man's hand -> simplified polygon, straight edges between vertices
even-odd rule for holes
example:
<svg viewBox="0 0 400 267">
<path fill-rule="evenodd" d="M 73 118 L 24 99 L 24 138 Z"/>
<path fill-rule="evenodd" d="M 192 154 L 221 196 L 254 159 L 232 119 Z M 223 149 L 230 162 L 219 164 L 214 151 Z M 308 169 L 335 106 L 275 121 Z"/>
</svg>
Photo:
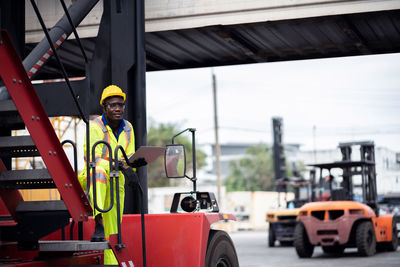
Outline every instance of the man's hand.
<svg viewBox="0 0 400 267">
<path fill-rule="evenodd" d="M 145 159 L 143 158 L 139 158 L 137 159 L 129 165 L 133 168 L 137 168 L 147 165 L 147 163 Z"/>
</svg>

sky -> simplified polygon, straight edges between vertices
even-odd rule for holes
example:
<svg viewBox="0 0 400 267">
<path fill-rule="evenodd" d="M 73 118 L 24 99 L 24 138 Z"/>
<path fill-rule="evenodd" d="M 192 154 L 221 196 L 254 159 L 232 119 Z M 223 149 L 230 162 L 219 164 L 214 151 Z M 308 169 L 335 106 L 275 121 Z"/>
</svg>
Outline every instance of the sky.
<svg viewBox="0 0 400 267">
<path fill-rule="evenodd" d="M 191 127 L 196 128 L 197 144 L 215 143 L 213 98 L 212 87 L 212 70 L 215 74 L 217 81 L 217 111 L 219 127 L 219 140 L 221 144 L 234 143 L 272 143 L 272 118 L 276 116 L 283 118 L 283 142 L 300 144 L 302 150 L 323 149 L 335 149 L 339 142 L 350 141 L 373 140 L 377 146 L 381 146 L 400 152 L 400 54 L 388 54 L 384 55 L 365 56 L 269 63 L 262 63 L 221 67 L 151 72 L 146 72 L 148 126 L 152 123 L 173 123 L 180 129 Z"/>
</svg>

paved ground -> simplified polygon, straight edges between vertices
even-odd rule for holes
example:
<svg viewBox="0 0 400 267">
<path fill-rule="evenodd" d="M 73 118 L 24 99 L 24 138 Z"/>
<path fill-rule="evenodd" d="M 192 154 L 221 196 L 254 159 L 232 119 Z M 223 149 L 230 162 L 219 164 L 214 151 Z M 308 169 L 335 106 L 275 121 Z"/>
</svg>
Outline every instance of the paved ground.
<svg viewBox="0 0 400 267">
<path fill-rule="evenodd" d="M 337 258 L 325 255 L 318 246 L 314 251 L 313 257 L 309 259 L 299 259 L 293 247 L 280 247 L 277 242 L 277 246 L 272 248 L 268 247 L 267 241 L 268 235 L 266 231 L 242 231 L 231 233 L 230 235 L 235 245 L 238 254 L 240 267 L 283 267 L 287 266 L 294 267 L 310 267 L 314 266 L 323 267 L 344 267 L 348 266 L 355 267 L 400 267 L 400 248 L 395 252 L 389 252 L 379 253 L 372 257 L 358 257 L 356 249 L 346 249 L 342 257 Z"/>
</svg>

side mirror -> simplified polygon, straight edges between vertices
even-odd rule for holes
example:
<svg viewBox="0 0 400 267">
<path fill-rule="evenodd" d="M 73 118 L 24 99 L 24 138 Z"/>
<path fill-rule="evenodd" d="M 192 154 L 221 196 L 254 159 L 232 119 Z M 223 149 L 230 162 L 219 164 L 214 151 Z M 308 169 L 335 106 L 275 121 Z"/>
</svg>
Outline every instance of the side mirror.
<svg viewBox="0 0 400 267">
<path fill-rule="evenodd" d="M 165 168 L 166 176 L 169 178 L 183 178 L 185 177 L 186 169 L 186 165 L 185 150 L 183 145 L 167 145 L 167 147 L 165 151 Z"/>
</svg>

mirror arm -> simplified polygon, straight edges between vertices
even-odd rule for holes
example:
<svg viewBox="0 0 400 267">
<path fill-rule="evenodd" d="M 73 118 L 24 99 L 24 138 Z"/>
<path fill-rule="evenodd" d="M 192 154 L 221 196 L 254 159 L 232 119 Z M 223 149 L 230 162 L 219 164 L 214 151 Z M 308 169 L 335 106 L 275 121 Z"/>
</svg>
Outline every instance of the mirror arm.
<svg viewBox="0 0 400 267">
<path fill-rule="evenodd" d="M 193 175 L 190 179 L 193 183 L 193 190 L 195 193 L 197 189 L 196 187 L 196 183 L 197 179 L 196 174 L 196 155 L 195 138 L 195 133 L 196 129 L 192 128 L 187 129 L 192 133 L 192 159 L 193 171 Z"/>
<path fill-rule="evenodd" d="M 197 182 L 196 173 L 196 159 L 195 140 L 195 133 L 196 129 L 194 128 L 188 128 L 184 130 L 172 137 L 172 144 L 174 144 L 174 139 L 178 136 L 187 131 L 190 131 L 192 134 L 192 154 L 193 172 L 193 177 L 188 177 L 185 173 L 185 177 L 186 177 L 193 182 L 193 191 L 196 192 L 196 180 Z"/>
<path fill-rule="evenodd" d="M 172 137 L 172 144 L 174 144 L 174 139 L 178 136 L 187 131 L 192 129 L 194 128 L 188 128 L 180 132 Z"/>
<path fill-rule="evenodd" d="M 191 131 L 193 133 L 197 130 L 194 128 L 188 128 L 180 132 L 172 137 L 172 144 L 174 144 L 174 139 L 178 136 L 187 131 Z"/>
<path fill-rule="evenodd" d="M 196 177 L 190 177 L 185 174 L 185 177 L 194 182 L 198 180 L 197 179 Z M 195 189 L 194 192 L 196 192 Z"/>
</svg>

